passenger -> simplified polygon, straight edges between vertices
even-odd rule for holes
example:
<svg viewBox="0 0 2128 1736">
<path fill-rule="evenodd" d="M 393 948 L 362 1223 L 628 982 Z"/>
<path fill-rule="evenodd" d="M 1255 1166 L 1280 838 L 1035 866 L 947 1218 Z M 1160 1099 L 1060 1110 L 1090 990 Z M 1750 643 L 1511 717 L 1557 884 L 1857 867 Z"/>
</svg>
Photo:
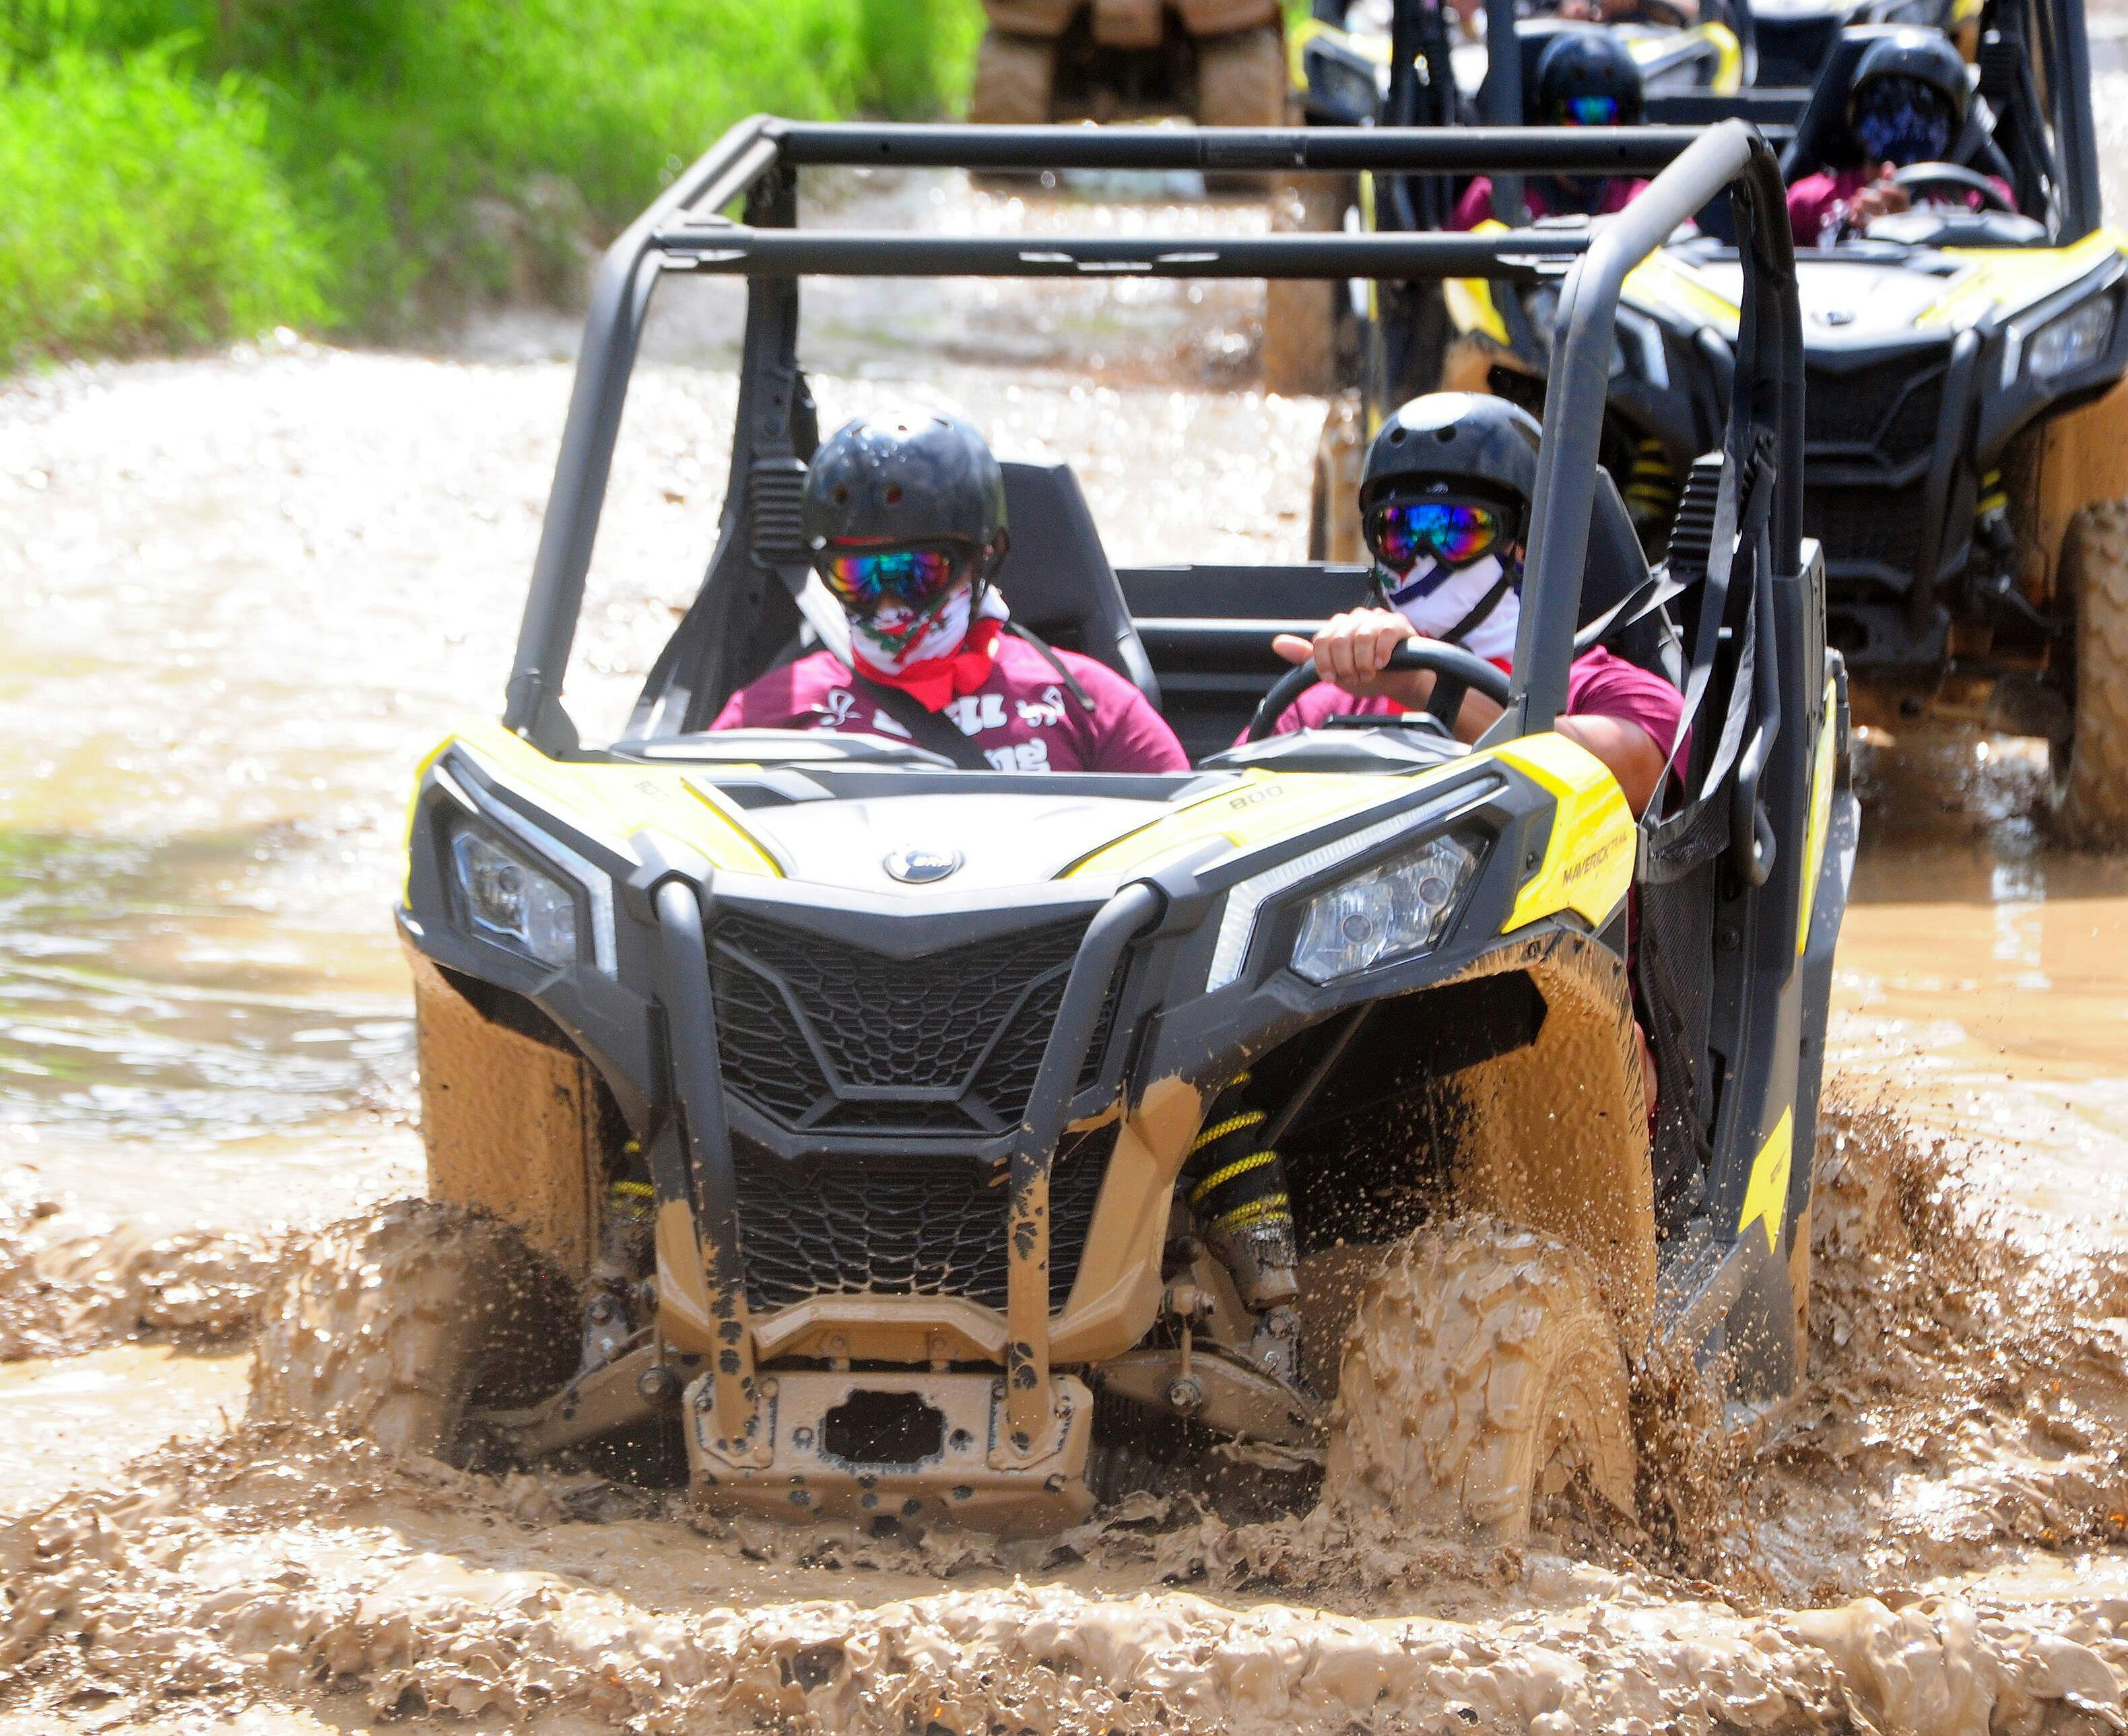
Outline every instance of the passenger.
<svg viewBox="0 0 2128 1736">
<path fill-rule="evenodd" d="M 1332 715 L 1392 715 L 1423 709 L 1434 684 L 1431 672 L 1386 669 L 1390 653 L 1406 639 L 1429 638 L 1460 645 L 1509 670 L 1519 621 L 1522 565 L 1536 479 L 1538 425 L 1522 410 L 1481 394 L 1433 393 L 1409 401 L 1386 422 L 1369 448 L 1359 500 L 1381 604 L 1336 616 L 1312 640 L 1280 633 L 1273 647 L 1289 663 L 1313 662 L 1321 678 L 1277 720 L 1279 733 L 1315 727 Z M 1554 725 L 1610 769 L 1636 817 L 1655 799 L 1682 717 L 1682 695 L 1670 682 L 1598 646 L 1572 661 L 1565 709 Z M 1473 691 L 1464 696 L 1454 727 L 1457 738 L 1471 742 L 1502 714 L 1499 704 Z"/>
<path fill-rule="evenodd" d="M 1168 724 L 1132 684 L 1091 657 L 1042 646 L 1010 626 L 1005 600 L 991 582 L 1008 548 L 1002 471 L 981 435 L 957 419 L 919 412 L 887 412 L 853 420 L 819 446 L 809 467 L 802 500 L 802 530 L 818 573 L 850 618 L 853 670 L 825 649 L 765 674 L 730 699 L 711 728 L 776 728 L 862 732 L 913 740 L 922 747 L 945 719 L 997 771 L 1152 772 L 1186 771 L 1188 760 Z"/>
<path fill-rule="evenodd" d="M 1788 192 L 1788 208 L 1796 246 L 1831 246 L 1845 235 L 1864 232 L 1871 221 L 1910 209 L 1912 196 L 1892 180 L 1898 168 L 1946 160 L 1963 127 L 1969 106 L 1970 89 L 1964 61 L 1952 42 L 1936 31 L 1915 26 L 1870 44 L 1859 59 L 1846 111 L 1847 131 L 1860 160 L 1843 170 L 1822 169 L 1799 178 Z M 1980 195 L 1968 190 L 1961 200 L 1970 209 L 1981 205 Z M 2013 196 L 2006 182 L 1989 177 L 2007 200 Z"/>
<path fill-rule="evenodd" d="M 1553 38 L 1539 55 L 1532 90 L 1525 99 L 1525 113 L 1528 124 L 1565 126 L 1608 126 L 1639 124 L 1644 111 L 1643 82 L 1640 70 L 1622 42 L 1605 31 L 1593 27 L 1565 31 Z M 1532 218 L 1570 215 L 1608 216 L 1622 210 L 1649 184 L 1646 179 L 1624 176 L 1591 177 L 1532 175 L 1524 178 L 1524 199 Z M 1458 202 L 1451 223 L 1456 230 L 1470 230 L 1492 215 L 1492 180 L 1481 175 L 1472 181 Z"/>
</svg>

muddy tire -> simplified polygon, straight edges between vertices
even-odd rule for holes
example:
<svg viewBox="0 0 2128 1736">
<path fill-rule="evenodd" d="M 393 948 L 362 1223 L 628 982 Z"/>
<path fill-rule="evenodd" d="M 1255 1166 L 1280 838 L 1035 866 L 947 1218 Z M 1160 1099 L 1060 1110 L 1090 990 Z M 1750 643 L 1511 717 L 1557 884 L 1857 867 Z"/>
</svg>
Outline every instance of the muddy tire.
<svg viewBox="0 0 2128 1736">
<path fill-rule="evenodd" d="M 1264 390 L 1285 396 L 1328 396 L 1338 387 L 1337 298 L 1343 285 L 1335 281 L 1266 279 L 1266 311 L 1260 357 Z M 1328 183 L 1321 177 L 1306 177 L 1303 186 L 1280 186 L 1274 197 L 1271 226 L 1275 233 L 1327 232 L 1341 226 L 1344 204 L 1342 183 Z"/>
<path fill-rule="evenodd" d="M 2077 842 L 2107 847 L 2128 842 L 2128 500 L 2088 504 L 2072 519 L 2065 535 L 2059 569 L 2061 583 L 2073 598 L 2075 638 L 2073 733 L 2070 743 L 2054 752 L 2053 791 L 2056 816 L 2064 831 Z"/>
<path fill-rule="evenodd" d="M 1617 1326 L 1584 1258 L 1549 1238 L 1488 1218 L 1471 1217 L 1423 1229 L 1392 1249 L 1365 1290 L 1345 1337 L 1325 1477 L 1326 1500 L 1388 1512 L 1394 1522 L 1494 1545 L 1518 1542 L 1577 1483 L 1622 1513 L 1633 1512 L 1636 1454 L 1630 1415 L 1628 1375 Z"/>
<path fill-rule="evenodd" d="M 525 1403 L 560 1385 L 577 1360 L 568 1288 L 506 1224 L 430 1201 L 403 1201 L 329 1227 L 296 1246 L 261 1303 L 248 1412 L 253 1420 L 306 1420 L 396 1450 L 450 1457 L 468 1406 Z"/>
<path fill-rule="evenodd" d="M 1012 35 L 993 28 L 986 29 L 979 47 L 968 111 L 970 122 L 982 125 L 1042 125 L 1049 121 L 1057 48 L 1052 41 Z"/>
<path fill-rule="evenodd" d="M 1286 124 L 1289 97 L 1289 78 L 1283 36 L 1276 26 L 1265 26 L 1198 40 L 1195 121 L 1201 126 L 1274 127 Z M 1266 190 L 1266 178 L 1252 173 L 1206 174 L 1208 192 L 1257 195 Z"/>
</svg>

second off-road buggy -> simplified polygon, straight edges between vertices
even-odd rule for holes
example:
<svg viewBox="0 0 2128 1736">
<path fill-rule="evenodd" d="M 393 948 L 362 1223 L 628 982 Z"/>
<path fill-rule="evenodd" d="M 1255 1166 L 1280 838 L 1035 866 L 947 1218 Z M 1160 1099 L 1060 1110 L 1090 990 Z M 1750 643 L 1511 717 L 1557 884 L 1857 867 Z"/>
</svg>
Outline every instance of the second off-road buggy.
<svg viewBox="0 0 2128 1736">
<path fill-rule="evenodd" d="M 1446 0 L 1395 0 L 1364 10 L 1324 5 L 1291 33 L 1295 107 L 1309 126 L 1445 126 L 1477 121 L 1516 126 L 1525 119 L 1523 99 L 1542 50 L 1557 32 L 1596 28 L 1546 16 L 1521 17 L 1516 0 L 1489 0 L 1484 41 L 1468 40 Z M 1288 395 L 1329 395 L 1350 382 L 1378 325 L 1358 287 L 1291 279 L 1269 284 L 1260 362 L 1266 389 Z M 1447 227 L 1454 203 L 1454 185 L 1446 177 L 1342 177 L 1291 175 L 1275 191 L 1274 223 L 1280 230 L 1437 230 Z M 1675 26 L 1627 24 L 1607 26 L 1627 43 L 1653 97 L 1697 93 L 1734 96 L 1747 80 L 1753 64 L 1748 45 L 1719 17 Z M 1396 286 L 1372 292 L 1399 300 Z"/>
<path fill-rule="evenodd" d="M 2102 841 L 2128 835 L 2128 321 L 2121 319 L 2125 244 L 2102 226 L 2082 0 L 1990 0 L 1980 18 L 1971 112 L 1948 162 L 1900 172 L 1917 197 L 1982 195 L 1986 209 L 1919 208 L 1797 260 L 1808 377 L 1804 521 L 1827 560 L 1829 634 L 1855 672 L 1860 704 L 1880 720 L 1936 708 L 2051 741 L 2056 805 L 2073 833 Z M 1738 317 L 1737 250 L 1716 211 L 1696 235 L 1660 249 L 1630 276 L 1622 296 L 1601 457 L 1622 486 L 1650 550 L 1661 551 L 1692 463 L 1722 425 Z M 1359 312 L 1353 397 L 1330 422 L 1317 462 L 1318 552 L 1350 558 L 1358 528 L 1346 503 L 1366 432 L 1400 401 L 1441 383 L 1490 391 L 1535 408 L 1544 401 L 1559 297 L 1556 281 L 1532 287 L 1477 279 L 1380 287 Z M 1700 121 L 1748 116 L 1783 141 L 1785 177 L 1846 166 L 1845 102 L 1863 54 L 1902 26 L 1850 26 L 1833 41 L 1813 89 L 1651 95 L 1651 116 Z M 1379 227 L 1397 227 L 1403 207 L 1379 199 L 1367 211 Z"/>
<path fill-rule="evenodd" d="M 1600 235 L 1191 237 L 885 234 L 797 228 L 796 177 L 810 166 L 1157 170 L 1303 163 L 1342 173 L 1427 173 L 1587 161 L 1586 136 L 1520 130 L 1186 133 L 810 126 L 757 119 L 729 133 L 613 246 L 597 283 L 503 721 L 446 740 L 418 774 L 401 922 L 416 983 L 423 1124 L 432 1194 L 297 1261 L 259 1354 L 263 1401 L 496 1463 L 594 1446 L 643 1475 L 677 1459 L 702 1502 L 777 1514 L 1038 1531 L 1227 1443 L 1329 1473 L 1404 1515 L 1511 1538 L 1570 1472 L 1622 1506 L 1634 1499 L 1627 1364 L 1663 1340 L 1704 1354 L 1746 1407 L 1788 1392 L 1803 1354 L 1811 1166 L 1830 973 L 1855 842 L 1841 673 L 1822 641 L 1823 566 L 1800 535 L 1801 332 L 1774 156 L 1745 126 L 1603 140 L 1660 175 L 1632 217 Z M 707 728 L 734 689 L 837 631 L 799 539 L 796 505 L 816 431 L 801 338 L 800 280 L 823 276 L 1532 276 L 1539 260 L 1569 260 L 1513 677 L 1447 646 L 1407 647 L 1447 715 L 1466 685 L 1507 708 L 1475 750 L 1422 714 L 1278 737 L 1269 725 L 1309 677 L 1271 657 L 1274 627 L 1310 627 L 1361 595 L 1362 572 L 1321 563 L 1114 570 L 1068 467 L 1008 464 L 1011 549 L 998 579 L 1017 621 L 1104 663 L 1163 704 L 1196 769 L 1155 776 L 971 771 L 894 736 Z M 682 272 L 743 277 L 749 296 L 734 443 L 715 553 L 619 741 L 581 745 L 560 691 L 639 331 L 658 282 Z M 1684 216 L 1727 195 L 1749 238 L 1732 412 L 1664 574 L 1651 574 L 1594 456 L 1621 283 Z M 1683 683 L 1691 726 L 1674 800 L 1636 825 L 1610 774 L 1553 728 L 1577 646 L 1602 638 Z M 1250 1306 L 1195 1203 L 1221 1173 L 1282 1158 L 1298 1238 L 1298 1293 Z M 1655 1114 L 1634 1032 L 1637 1012 L 1660 1066 Z"/>
</svg>

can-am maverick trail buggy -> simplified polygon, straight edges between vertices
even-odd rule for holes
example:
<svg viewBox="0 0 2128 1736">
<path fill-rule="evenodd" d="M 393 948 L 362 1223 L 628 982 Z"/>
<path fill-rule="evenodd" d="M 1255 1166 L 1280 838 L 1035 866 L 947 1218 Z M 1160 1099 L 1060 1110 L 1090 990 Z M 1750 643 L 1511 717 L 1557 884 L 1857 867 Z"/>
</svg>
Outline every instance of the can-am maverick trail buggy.
<svg viewBox="0 0 2128 1736">
<path fill-rule="evenodd" d="M 1544 46 L 1560 29 L 1587 28 L 1548 17 L 1517 18 L 1515 0 L 1499 0 L 1488 8 L 1485 40 L 1466 40 L 1445 0 L 1393 0 L 1334 19 L 1321 15 L 1338 9 L 1324 4 L 1290 32 L 1295 107 L 1309 126 L 1448 126 L 1484 117 L 1499 126 L 1521 124 L 1522 97 Z M 1343 286 L 1305 280 L 1269 283 L 1261 368 L 1266 389 L 1288 395 L 1325 395 L 1338 390 L 1356 371 L 1366 310 L 1352 308 Z M 1277 192 L 1273 221 L 1281 230 L 1446 228 L 1453 209 L 1453 188 L 1444 177 L 1328 177 L 1292 175 Z M 1651 94 L 1736 93 L 1747 79 L 1753 63 L 1747 42 L 1717 18 L 1677 27 L 1625 24 L 1608 26 L 1627 44 Z M 1518 44 L 1499 80 L 1488 75 L 1495 40 Z"/>
<path fill-rule="evenodd" d="M 1968 121 L 1945 164 L 1914 164 L 1898 177 L 1920 197 L 1981 193 L 1986 209 L 1920 207 L 1797 259 L 1808 377 L 1804 522 L 1828 562 L 1828 633 L 1855 673 L 1858 700 L 1880 715 L 1935 707 L 2051 740 L 2056 806 L 2073 832 L 2102 840 L 2128 834 L 2128 334 L 2122 238 L 2102 226 L 2082 0 L 1988 0 Z M 1601 457 L 1621 482 L 1650 549 L 1660 553 L 1692 462 L 1722 425 L 1738 318 L 1736 250 L 1715 211 L 1699 236 L 1664 247 L 1629 276 L 1622 296 Z M 1438 383 L 1489 390 L 1533 408 L 1542 403 L 1559 297 L 1556 277 L 1532 287 L 1478 279 L 1378 287 L 1362 309 L 1356 394 L 1328 425 L 1317 461 L 1316 553 L 1350 558 L 1358 538 L 1348 489 L 1366 434 L 1398 401 Z M 1865 25 L 1840 36 L 1813 90 L 1651 95 L 1650 118 L 1693 122 L 1747 116 L 1783 140 L 1785 178 L 1845 165 L 1845 107 L 1862 55 L 1898 27 Z M 1380 197 L 1367 207 L 1375 226 L 1394 227 L 1400 206 Z M 2006 210 L 1991 176 L 2012 188 L 2016 210 Z"/>
<path fill-rule="evenodd" d="M 1602 235 L 1109 238 L 800 230 L 796 177 L 809 165 L 1157 170 L 1299 162 L 1348 173 L 1585 164 L 1588 138 L 1543 130 L 1180 132 L 805 125 L 758 118 L 731 131 L 613 246 L 597 284 L 503 721 L 446 740 L 418 776 L 400 922 L 414 964 L 430 1190 L 344 1259 L 300 1261 L 275 1315 L 271 1402 L 496 1463 L 617 1438 L 646 1458 L 682 1439 L 692 1489 L 712 1506 L 1031 1530 L 1061 1525 L 1147 1476 L 1146 1458 L 1234 1442 L 1329 1467 L 1404 1513 L 1512 1537 L 1560 1473 L 1632 1501 L 1627 1366 L 1658 1335 L 1726 1356 L 1739 1406 L 1778 1399 L 1798 1378 L 1803 1338 L 1810 1170 L 1831 963 L 1854 847 L 1841 672 L 1822 643 L 1822 564 L 1799 534 L 1800 333 L 1775 160 L 1747 126 L 1636 134 L 1622 146 L 1658 179 L 1630 217 Z M 1527 276 L 1548 259 L 1575 261 L 1542 442 L 1515 676 L 1447 646 L 1406 647 L 1448 712 L 1475 685 L 1508 709 L 1475 751 L 1423 714 L 1275 737 L 1269 725 L 1309 678 L 1270 654 L 1275 627 L 1312 627 L 1363 595 L 1362 572 L 1319 564 L 1113 570 L 1068 467 L 1008 464 L 1011 548 L 998 581 L 1017 619 L 1160 695 L 1199 769 L 1162 776 L 976 771 L 888 736 L 705 728 L 734 689 L 837 628 L 798 540 L 796 502 L 816 429 L 800 349 L 800 280 L 813 276 Z M 686 271 L 742 276 L 750 298 L 729 491 L 706 577 L 652 670 L 625 739 L 581 746 L 560 693 L 637 339 L 659 280 Z M 1620 283 L 1681 219 L 1726 192 L 1750 238 L 1733 413 L 1666 573 L 1651 575 L 1594 457 Z M 1600 638 L 1684 683 L 1692 726 L 1676 803 L 1636 828 L 1610 774 L 1553 729 L 1576 647 Z M 1208 1172 L 1281 1154 L 1298 1236 L 1297 1293 L 1277 1299 L 1218 1259 L 1195 1208 Z M 1660 1063 L 1660 1112 L 1651 1117 L 1633 1028 L 1636 1009 Z M 356 1340 L 389 1372 L 390 1403 L 347 1373 Z M 1395 1283 L 1368 1277 L 1401 1244 Z"/>
</svg>

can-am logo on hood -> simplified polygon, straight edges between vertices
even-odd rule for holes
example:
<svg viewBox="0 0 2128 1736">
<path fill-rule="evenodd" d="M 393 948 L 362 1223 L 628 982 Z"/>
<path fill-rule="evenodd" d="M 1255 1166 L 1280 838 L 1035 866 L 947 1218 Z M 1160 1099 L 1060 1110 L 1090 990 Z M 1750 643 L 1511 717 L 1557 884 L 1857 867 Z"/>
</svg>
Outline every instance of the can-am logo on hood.
<svg viewBox="0 0 2128 1736">
<path fill-rule="evenodd" d="M 958 850 L 906 848 L 890 852 L 882 861 L 886 872 L 895 880 L 907 884 L 924 885 L 943 880 L 962 866 L 964 858 Z"/>
</svg>

